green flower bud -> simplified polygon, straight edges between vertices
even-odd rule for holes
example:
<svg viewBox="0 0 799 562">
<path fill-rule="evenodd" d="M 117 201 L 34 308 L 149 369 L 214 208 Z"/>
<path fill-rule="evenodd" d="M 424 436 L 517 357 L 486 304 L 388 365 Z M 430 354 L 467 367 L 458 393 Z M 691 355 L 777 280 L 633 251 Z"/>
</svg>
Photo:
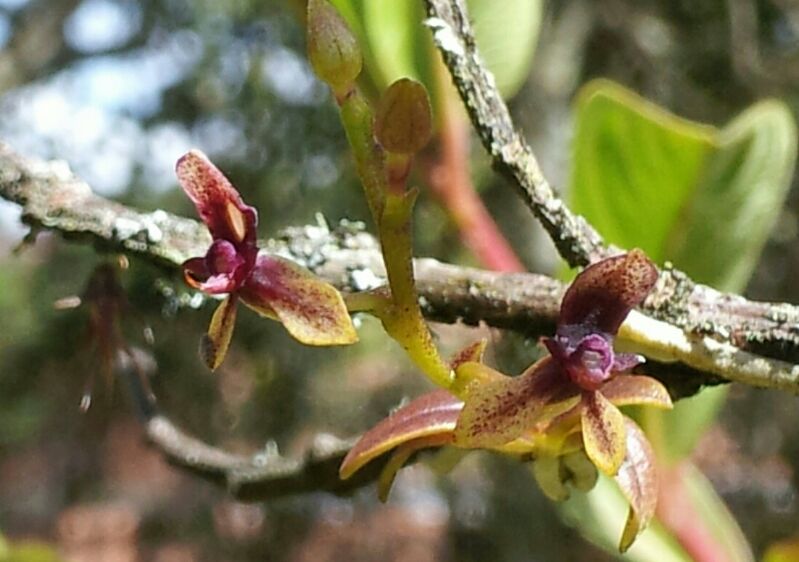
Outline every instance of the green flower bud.
<svg viewBox="0 0 799 562">
<path fill-rule="evenodd" d="M 403 78 L 394 82 L 385 92 L 380 101 L 376 117 L 375 128 L 375 137 L 387 151 L 396 153 L 407 154 L 415 153 L 426 145 L 432 135 L 432 118 L 430 102 L 426 89 L 421 83 L 408 78 Z"/>
<path fill-rule="evenodd" d="M 362 68 L 362 57 L 359 45 L 348 25 L 333 6 L 326 0 L 308 0 L 307 23 L 308 49 L 308 57 L 315 72 L 320 79 L 329 84 L 335 93 L 343 93 L 352 87 Z"/>
</svg>

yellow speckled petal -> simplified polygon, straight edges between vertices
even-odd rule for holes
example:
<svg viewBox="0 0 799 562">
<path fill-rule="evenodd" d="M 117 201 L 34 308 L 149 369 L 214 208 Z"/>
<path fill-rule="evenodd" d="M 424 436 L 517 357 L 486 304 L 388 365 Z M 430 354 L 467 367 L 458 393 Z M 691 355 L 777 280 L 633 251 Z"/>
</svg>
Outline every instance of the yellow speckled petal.
<svg viewBox="0 0 799 562">
<path fill-rule="evenodd" d="M 625 458 L 626 442 L 624 418 L 620 411 L 606 398 L 599 391 L 583 392 L 582 425 L 582 432 L 586 453 L 599 470 L 610 476 L 615 476 Z"/>
<path fill-rule="evenodd" d="M 265 316 L 277 318 L 295 339 L 305 344 L 318 346 L 351 344 L 359 340 L 341 295 L 334 287 L 319 279 L 310 272 L 292 261 L 279 257 L 260 253 L 253 271 L 239 293 L 243 302 Z"/>
<path fill-rule="evenodd" d="M 236 299 L 234 295 L 230 295 L 223 300 L 214 313 L 207 333 L 204 337 L 201 344 L 201 356 L 208 367 L 212 370 L 216 370 L 225 358 L 231 340 L 236 318 Z"/>
</svg>

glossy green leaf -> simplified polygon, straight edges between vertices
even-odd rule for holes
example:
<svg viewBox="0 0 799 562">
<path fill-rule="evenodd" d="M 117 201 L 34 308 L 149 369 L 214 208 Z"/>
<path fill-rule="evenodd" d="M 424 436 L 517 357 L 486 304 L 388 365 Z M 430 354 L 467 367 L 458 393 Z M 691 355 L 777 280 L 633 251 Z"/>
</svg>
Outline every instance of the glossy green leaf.
<svg viewBox="0 0 799 562">
<path fill-rule="evenodd" d="M 431 70 L 436 54 L 428 31 L 422 23 L 426 16 L 422 3 L 415 0 L 369 1 L 359 0 L 332 0 L 333 3 L 360 37 L 370 75 L 379 91 L 398 78 L 411 77 L 424 83 L 434 93 Z M 543 12 L 543 0 L 504 0 L 500 3 L 489 0 L 467 0 L 478 46 L 487 66 L 494 74 L 501 92 L 506 98 L 515 94 L 528 76 Z"/>
<path fill-rule="evenodd" d="M 571 200 L 573 210 L 587 218 L 609 242 L 624 248 L 641 247 L 655 262 L 662 263 L 665 258 L 665 244 L 678 224 L 680 212 L 699 181 L 708 156 L 714 149 L 714 129 L 685 121 L 652 104 L 618 85 L 603 80 L 592 82 L 578 96 L 571 182 Z"/>
<path fill-rule="evenodd" d="M 710 156 L 680 221 L 680 228 L 673 229 L 667 245 L 666 257 L 697 280 L 727 291 L 740 291 L 744 289 L 756 265 L 763 246 L 781 210 L 793 173 L 797 149 L 796 126 L 789 110 L 783 103 L 771 100 L 750 107 L 716 135 L 717 146 Z"/>
<path fill-rule="evenodd" d="M 361 4 L 364 32 L 374 58 L 375 67 L 370 70 L 380 90 L 400 77 L 409 77 L 430 84 L 427 68 L 429 64 L 430 51 L 429 32 L 421 25 L 425 15 L 422 3 L 414 0 L 393 0 L 388 2 L 384 1 L 366 1 Z"/>
<path fill-rule="evenodd" d="M 612 243 L 626 248 L 640 247 L 659 264 L 668 259 L 698 281 L 732 291 L 742 290 L 781 208 L 793 170 L 796 153 L 796 126 L 786 105 L 772 100 L 754 105 L 722 130 L 680 118 L 617 85 L 601 79 L 586 86 L 578 97 L 571 190 L 573 210 L 585 216 Z"/>
<path fill-rule="evenodd" d="M 730 291 L 741 291 L 750 276 L 766 238 L 779 213 L 793 168 L 796 150 L 796 127 L 787 107 L 776 101 L 762 102 L 750 108 L 722 130 L 682 119 L 607 80 L 589 84 L 578 97 L 571 192 L 573 209 L 585 216 L 610 242 L 625 247 L 641 247 L 657 262 L 669 260 L 696 280 Z M 723 403 L 725 390 L 715 388 L 676 406 L 675 413 L 647 413 L 644 424 L 661 458 L 679 459 L 689 452 Z"/>
</svg>

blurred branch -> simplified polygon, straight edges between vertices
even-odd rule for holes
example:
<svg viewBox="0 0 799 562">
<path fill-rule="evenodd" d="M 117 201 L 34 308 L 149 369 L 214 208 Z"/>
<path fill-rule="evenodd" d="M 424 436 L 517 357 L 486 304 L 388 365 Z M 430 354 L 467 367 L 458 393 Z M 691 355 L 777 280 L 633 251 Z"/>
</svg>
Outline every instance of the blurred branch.
<svg viewBox="0 0 799 562">
<path fill-rule="evenodd" d="M 14 18 L 13 33 L 5 48 L 0 51 L 0 93 L 34 80 L 63 59 L 65 52 L 71 52 L 65 45 L 63 27 L 66 20 L 81 0 L 66 0 L 58 2 L 41 0 L 33 2 Z"/>
<path fill-rule="evenodd" d="M 796 56 L 781 56 L 773 52 L 764 57 L 761 50 L 759 37 L 757 3 L 752 0 L 727 0 L 726 4 L 729 17 L 730 43 L 729 51 L 733 68 L 740 80 L 741 84 L 755 91 L 771 91 L 794 85 L 799 81 L 799 69 Z M 785 12 L 796 9 L 795 5 L 784 5 L 781 9 Z"/>
<path fill-rule="evenodd" d="M 149 441 L 160 450 L 170 463 L 217 484 L 224 485 L 232 496 L 243 501 L 252 501 L 314 491 L 324 491 L 340 494 L 345 494 L 374 480 L 379 473 L 379 463 L 348 480 L 340 480 L 337 470 L 354 440 L 342 440 L 327 434 L 316 435 L 312 448 L 300 459 L 289 459 L 268 448 L 261 452 L 250 456 L 232 454 L 207 444 L 183 432 L 165 415 L 155 415 L 145 422 L 145 430 Z"/>
<path fill-rule="evenodd" d="M 375 479 L 379 473 L 379 463 L 351 479 L 342 482 L 338 475 L 338 467 L 355 440 L 343 440 L 327 434 L 316 434 L 312 445 L 301 459 L 284 458 L 272 445 L 253 455 L 234 454 L 208 444 L 182 431 L 174 422 L 161 412 L 135 362 L 129 359 L 118 363 L 119 371 L 126 383 L 133 406 L 142 421 L 147 439 L 170 463 L 206 480 L 225 487 L 232 496 L 240 500 L 249 501 L 315 491 L 325 491 L 341 494 L 347 493 Z"/>
</svg>

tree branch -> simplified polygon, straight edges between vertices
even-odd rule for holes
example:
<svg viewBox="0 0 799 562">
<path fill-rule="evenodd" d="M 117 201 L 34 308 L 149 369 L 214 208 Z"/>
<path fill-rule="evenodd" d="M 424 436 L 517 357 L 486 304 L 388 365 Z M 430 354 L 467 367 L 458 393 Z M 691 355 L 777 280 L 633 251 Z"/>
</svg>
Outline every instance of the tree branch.
<svg viewBox="0 0 799 562">
<path fill-rule="evenodd" d="M 799 383 L 799 325 L 799 309 L 792 305 L 755 302 L 696 284 L 676 270 L 665 269 L 645 308 L 649 316 L 633 312 L 620 333 L 619 343 L 633 346 L 648 356 L 647 372 L 663 380 L 675 398 L 695 393 L 702 385 L 730 381 L 797 392 Z M 21 157 L 0 143 L 0 197 L 22 206 L 23 220 L 34 229 L 52 229 L 68 238 L 92 242 L 101 248 L 139 256 L 175 273 L 185 259 L 204 254 L 210 241 L 206 228 L 196 221 L 157 211 L 146 214 L 97 196 L 61 162 L 41 162 Z M 431 17 L 428 22 L 483 143 L 499 171 L 508 177 L 546 228 L 564 258 L 572 265 L 584 265 L 612 253 L 597 233 L 583 218 L 572 214 L 558 198 L 542 174 L 530 148 L 516 131 L 491 77 L 481 65 L 461 0 L 425 0 Z M 231 454 L 208 445 L 184 433 L 150 403 L 140 387 L 130 385 L 144 418 L 148 437 L 171 462 L 215 482 L 224 483 L 237 498 L 252 499 L 311 490 L 347 491 L 374 477 L 380 466 L 361 472 L 357 480 L 340 482 L 336 470 L 351 442 L 328 437 L 320 440 L 302 460 L 290 460 L 270 451 L 250 457 Z M 440 263 L 429 258 L 415 261 L 419 292 L 426 318 L 444 322 L 484 323 L 533 337 L 553 331 L 564 286 L 558 281 L 536 274 L 502 274 Z M 289 256 L 344 291 L 356 292 L 383 286 L 385 273 L 377 243 L 359 225 L 344 223 L 330 231 L 325 225 L 288 229 L 282 237 L 263 243 L 267 250 Z"/>
<path fill-rule="evenodd" d="M 497 89 L 494 78 L 482 65 L 464 4 L 461 0 L 425 0 L 429 17 L 425 23 L 432 30 L 434 41 L 442 55 L 484 147 L 491 157 L 494 168 L 510 181 L 547 231 L 564 259 L 573 267 L 584 266 L 609 255 L 609 251 L 598 232 L 581 217 L 572 213 L 556 195 L 543 174 L 533 152 L 513 124 L 507 107 Z"/>
<path fill-rule="evenodd" d="M 662 272 L 658 286 L 642 307 L 652 316 L 680 329 L 682 333 L 673 332 L 666 343 L 664 330 L 652 349 L 648 344 L 642 345 L 655 356 L 683 360 L 692 367 L 709 371 L 726 378 L 759 386 L 772 386 L 796 392 L 799 381 L 799 369 L 791 363 L 799 360 L 799 316 L 795 306 L 752 302 L 737 296 L 720 293 L 709 287 L 696 284 L 682 272 L 669 268 Z M 573 214 L 557 196 L 543 175 L 531 149 L 515 128 L 506 105 L 497 90 L 493 76 L 486 70 L 480 59 L 464 0 L 424 0 L 429 16 L 425 23 L 430 29 L 478 134 L 496 169 L 508 179 L 546 229 L 562 257 L 572 266 L 585 265 L 613 253 L 593 227 L 581 217 Z M 640 343 L 649 338 L 643 331 L 631 327 L 626 334 Z M 750 353 L 784 361 L 763 363 Z M 661 353 L 666 346 L 675 353 Z"/>
<path fill-rule="evenodd" d="M 730 380 L 797 391 L 797 368 L 789 362 L 799 357 L 799 309 L 791 305 L 754 302 L 695 284 L 678 272 L 666 269 L 646 310 L 669 322 L 633 313 L 619 336 L 655 360 L 647 363 L 647 372 L 661 379 L 675 398 L 694 394 L 702 386 Z M 54 230 L 69 239 L 91 242 L 102 249 L 136 255 L 174 273 L 186 258 L 204 254 L 211 239 L 202 223 L 160 211 L 143 213 L 98 196 L 61 161 L 43 162 L 22 157 L 0 142 L 0 197 L 21 206 L 23 220 L 35 230 Z M 379 470 L 379 463 L 356 480 L 340 482 L 336 470 L 350 443 L 328 437 L 319 442 L 302 460 L 291 460 L 270 452 L 249 457 L 226 453 L 184 433 L 150 403 L 139 388 L 137 401 L 144 416 L 148 438 L 171 462 L 215 482 L 225 484 L 233 495 L 242 499 L 255 499 L 310 490 L 326 490 L 342 494 L 372 479 Z M 553 332 L 564 285 L 548 277 L 534 274 L 503 274 L 445 264 L 429 258 L 415 261 L 419 291 L 425 314 L 431 320 L 475 325 L 481 322 L 532 337 Z M 357 224 L 343 223 L 331 231 L 325 226 L 306 226 L 287 230 L 280 238 L 263 242 L 266 249 L 295 259 L 342 290 L 356 292 L 383 286 L 385 273 L 376 241 Z"/>
</svg>

